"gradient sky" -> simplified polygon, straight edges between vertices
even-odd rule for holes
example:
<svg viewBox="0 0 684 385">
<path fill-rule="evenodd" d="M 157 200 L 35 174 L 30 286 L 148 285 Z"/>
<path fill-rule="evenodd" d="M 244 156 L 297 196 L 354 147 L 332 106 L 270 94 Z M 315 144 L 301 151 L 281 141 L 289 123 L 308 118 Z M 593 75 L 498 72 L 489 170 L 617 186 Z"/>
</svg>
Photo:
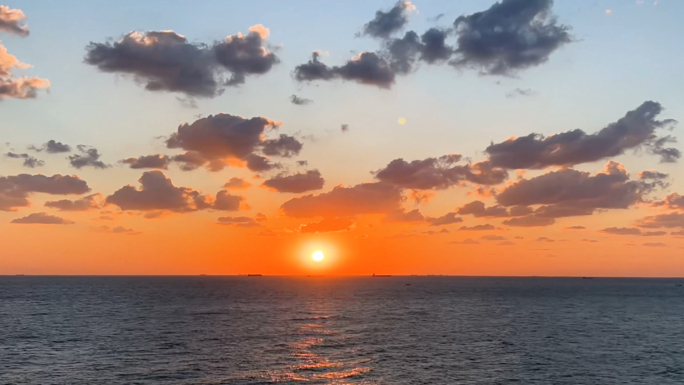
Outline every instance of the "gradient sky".
<svg viewBox="0 0 684 385">
<path fill-rule="evenodd" d="M 327 2 L 324 8 L 319 1 L 177 2 L 9 2 L 0 13 L 0 73 L 0 274 L 408 274 L 610 276 L 684 276 L 684 184 L 678 143 L 684 111 L 684 52 L 681 48 L 683 2 L 675 1 L 591 1 L 510 0 L 502 1 L 415 1 L 409 4 L 386 1 Z M 419 37 L 429 30 L 446 39 L 438 48 L 446 55 L 432 61 L 425 59 L 434 47 L 415 41 L 414 61 L 406 74 L 395 68 L 391 45 L 411 30 Z M 166 88 L 184 68 L 198 69 L 219 82 L 208 94 L 197 84 Z M 132 168 L 122 160 L 157 154 L 167 156 L 158 168 Z M 242 42 L 257 50 L 241 51 L 225 65 L 216 53 Z M 325 65 L 324 75 L 306 72 L 314 50 Z M 188 152 L 201 160 L 192 171 L 174 156 Z M 247 167 L 249 157 L 267 157 L 271 169 Z M 373 32 L 372 25 L 390 20 L 398 23 L 384 35 Z M 49 153 L 45 144 L 52 140 L 69 146 L 69 152 Z M 377 68 L 361 67 L 363 56 L 378 58 Z M 238 86 L 221 84 L 237 73 L 245 78 Z M 247 188 L 223 187 L 232 178 L 242 179 Z M 314 250 L 322 250 L 327 258 L 318 264 L 310 259 Z M 146 174 L 150 194 L 138 191 Z M 103 62 L 93 59 L 96 48 L 107 55 Z M 292 94 L 311 102 L 299 105 L 291 101 Z M 7 54 L 32 67 L 10 64 Z M 154 30 L 177 40 L 154 39 Z M 150 81 L 163 83 L 161 89 L 145 88 Z M 168 177 L 175 187 L 161 186 Z M 521 22 L 527 13 L 537 18 Z M 390 73 L 392 81 L 377 80 Z"/>
</svg>

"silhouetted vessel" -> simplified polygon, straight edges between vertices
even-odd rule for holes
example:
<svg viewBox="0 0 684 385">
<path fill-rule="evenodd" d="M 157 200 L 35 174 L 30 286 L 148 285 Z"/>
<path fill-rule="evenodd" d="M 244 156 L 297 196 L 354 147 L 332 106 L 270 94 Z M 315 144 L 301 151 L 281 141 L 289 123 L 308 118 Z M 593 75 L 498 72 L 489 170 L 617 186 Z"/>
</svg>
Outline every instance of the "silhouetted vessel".
<svg viewBox="0 0 684 385">
<path fill-rule="evenodd" d="M 261 274 L 247 274 L 247 277 L 260 277 L 263 275 Z"/>
<path fill-rule="evenodd" d="M 391 277 L 391 275 L 377 274 L 374 273 L 372 276 L 373 277 Z"/>
</svg>

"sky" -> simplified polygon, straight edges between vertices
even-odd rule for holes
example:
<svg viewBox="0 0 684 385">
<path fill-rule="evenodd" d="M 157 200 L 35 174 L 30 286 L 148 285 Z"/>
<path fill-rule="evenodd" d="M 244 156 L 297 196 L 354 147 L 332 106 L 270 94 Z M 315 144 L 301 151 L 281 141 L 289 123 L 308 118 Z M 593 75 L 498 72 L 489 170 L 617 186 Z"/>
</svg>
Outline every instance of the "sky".
<svg viewBox="0 0 684 385">
<path fill-rule="evenodd" d="M 554 1 L 548 0 L 458 1 L 401 1 L 297 2 L 253 1 L 249 2 L 11 1 L 0 8 L 0 274 L 114 275 L 123 274 L 247 274 L 322 275 L 419 274 L 547 276 L 684 276 L 684 198 L 679 121 L 684 120 L 684 78 L 681 15 L 684 3 L 677 1 Z M 316 250 L 325 254 L 322 262 L 311 259 Z"/>
</svg>

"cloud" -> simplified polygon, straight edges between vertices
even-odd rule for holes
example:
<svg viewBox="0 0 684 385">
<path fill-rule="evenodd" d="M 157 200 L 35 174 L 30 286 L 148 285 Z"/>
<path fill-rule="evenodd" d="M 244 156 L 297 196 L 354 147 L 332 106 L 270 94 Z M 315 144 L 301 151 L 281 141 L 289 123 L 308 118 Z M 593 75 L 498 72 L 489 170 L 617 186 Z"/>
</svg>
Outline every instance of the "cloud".
<svg viewBox="0 0 684 385">
<path fill-rule="evenodd" d="M 101 154 L 99 154 L 97 149 L 83 145 L 78 145 L 77 148 L 81 154 L 75 154 L 68 157 L 70 164 L 74 167 L 78 169 L 89 166 L 94 168 L 103 169 L 109 168 L 110 166 L 99 160 Z"/>
<path fill-rule="evenodd" d="M 304 98 L 301 98 L 296 95 L 292 94 L 294 95 L 291 95 L 290 100 L 291 103 L 297 105 L 307 105 L 313 103 L 313 100 Z"/>
<path fill-rule="evenodd" d="M 75 200 L 66 200 L 68 199 L 53 201 L 48 201 L 43 205 L 46 207 L 54 208 L 60 211 L 86 211 L 92 209 L 97 209 L 101 208 L 101 203 L 95 200 L 100 198 L 102 194 L 93 194 L 83 198 Z"/>
<path fill-rule="evenodd" d="M 343 132 L 347 132 L 349 129 L 349 125 L 347 124 L 342 124 L 341 127 L 341 131 Z"/>
<path fill-rule="evenodd" d="M 422 222 L 427 219 L 422 215 L 418 209 L 415 209 L 407 212 L 402 209 L 400 209 L 387 214 L 384 220 L 386 222 Z"/>
<path fill-rule="evenodd" d="M 558 24 L 551 12 L 552 0 L 502 0 L 484 11 L 458 17 L 454 22 L 458 47 L 455 53 L 456 57 L 450 62 L 457 67 L 470 67 L 479 69 L 482 74 L 491 75 L 511 75 L 518 71 L 545 63 L 553 52 L 562 46 L 572 41 L 569 31 L 570 27 Z"/>
<path fill-rule="evenodd" d="M 50 140 L 44 144 L 40 148 L 32 145 L 28 148 L 37 152 L 41 152 L 45 150 L 48 153 L 54 154 L 55 153 L 66 153 L 71 152 L 71 148 L 69 145 L 58 142 L 54 140 Z"/>
<path fill-rule="evenodd" d="M 614 227 L 610 227 L 612 228 L 606 228 L 599 231 L 606 233 L 616 235 L 641 235 L 641 231 L 637 228 L 626 228 L 624 227 L 620 228 Z"/>
<path fill-rule="evenodd" d="M 505 217 L 509 216 L 508 212 L 506 208 L 502 206 L 492 206 L 488 208 L 485 208 L 485 203 L 481 201 L 477 200 L 472 202 L 468 203 L 461 207 L 457 209 L 456 213 L 462 215 L 467 215 L 471 214 L 476 217 Z"/>
<path fill-rule="evenodd" d="M 25 153 L 19 154 L 11 152 L 7 152 L 4 156 L 10 158 L 19 159 L 23 159 L 23 167 L 33 168 L 43 166 L 45 162 Z"/>
<path fill-rule="evenodd" d="M 587 228 L 584 226 L 569 226 L 571 227 L 566 227 L 566 229 L 571 230 L 583 230 Z"/>
<path fill-rule="evenodd" d="M 374 176 L 380 181 L 393 184 L 401 187 L 420 190 L 439 189 L 445 189 L 465 181 L 482 184 L 495 184 L 500 183 L 508 176 L 505 171 L 498 169 L 492 169 L 479 163 L 463 165 L 456 165 L 461 159 L 461 155 L 451 154 L 435 158 L 430 158 L 408 162 L 401 158 L 393 160 L 384 168 L 373 172 Z"/>
<path fill-rule="evenodd" d="M 220 224 L 236 226 L 237 227 L 243 227 L 247 228 L 252 227 L 259 227 L 262 225 L 258 221 L 250 217 L 241 216 L 239 217 L 219 217 L 218 220 Z"/>
<path fill-rule="evenodd" d="M 131 169 L 167 169 L 169 164 L 171 160 L 168 156 L 159 154 L 154 154 L 152 155 L 148 155 L 137 157 L 129 158 L 121 160 L 121 163 L 128 164 Z"/>
<path fill-rule="evenodd" d="M 496 235 L 485 235 L 480 237 L 481 239 L 491 241 L 502 241 L 506 240 L 506 238 L 502 236 Z"/>
<path fill-rule="evenodd" d="M 421 61 L 430 64 L 435 64 L 447 60 L 453 53 L 453 49 L 446 44 L 446 39 L 450 31 L 434 28 L 427 30 L 420 38 L 415 31 L 409 31 L 400 39 L 395 39 L 387 40 L 384 44 L 383 56 L 387 58 L 393 71 L 399 74 L 408 74 L 414 70 L 416 62 Z"/>
<path fill-rule="evenodd" d="M 463 222 L 462 218 L 456 216 L 458 213 L 452 212 L 439 217 L 433 218 L 429 217 L 425 219 L 433 226 L 440 226 Z"/>
<path fill-rule="evenodd" d="M 651 192 L 657 186 L 646 181 L 629 181 L 629 175 L 622 164 L 610 161 L 606 165 L 603 171 L 593 175 L 588 172 L 583 172 L 571 169 L 563 169 L 538 176 L 531 179 L 521 179 L 498 192 L 496 199 L 498 203 L 504 206 L 522 205 L 526 206 L 538 204 L 549 205 L 539 210 L 537 217 L 557 217 L 573 215 L 588 215 L 595 209 L 603 208 L 610 209 L 624 209 L 643 200 L 644 195 Z"/>
<path fill-rule="evenodd" d="M 647 170 L 640 172 L 638 175 L 639 179 L 650 180 L 663 180 L 669 178 L 669 174 L 658 172 L 660 171 L 654 170 Z"/>
<path fill-rule="evenodd" d="M 555 219 L 552 217 L 537 216 L 539 215 L 532 214 L 526 216 L 513 218 L 506 220 L 502 222 L 504 225 L 520 227 L 536 227 L 547 226 L 551 225 L 555 223 Z"/>
<path fill-rule="evenodd" d="M 346 217 L 361 214 L 387 214 L 401 210 L 401 204 L 404 199 L 400 189 L 392 185 L 381 183 L 363 183 L 351 187 L 335 186 L 332 191 L 316 195 L 310 195 L 294 198 L 282 204 L 281 208 L 287 216 L 301 218 L 309 218 L 318 216 L 329 217 Z"/>
<path fill-rule="evenodd" d="M 313 233 L 334 232 L 347 231 L 354 227 L 354 221 L 348 218 L 325 218 L 322 220 L 317 222 L 313 222 L 306 224 L 300 226 L 299 231 L 302 233 Z"/>
<path fill-rule="evenodd" d="M 496 229 L 493 225 L 489 224 L 481 224 L 483 225 L 467 226 L 463 226 L 459 228 L 459 230 L 464 231 L 485 231 L 494 230 Z"/>
<path fill-rule="evenodd" d="M 230 211 L 237 211 L 243 209 L 247 209 L 248 207 L 245 202 L 246 198 L 242 196 L 231 195 L 228 191 L 223 190 L 217 193 L 215 201 L 212 208 L 217 210 Z"/>
<path fill-rule="evenodd" d="M 673 162 L 680 157 L 679 151 L 675 149 L 664 149 L 664 145 L 675 140 L 670 136 L 657 137 L 656 130 L 672 128 L 677 123 L 673 120 L 655 120 L 663 109 L 659 103 L 647 101 L 634 110 L 628 112 L 624 117 L 593 134 L 587 134 L 579 129 L 545 137 L 539 134 L 532 134 L 491 145 L 485 150 L 489 155 L 489 162 L 495 167 L 511 169 L 540 169 L 552 166 L 567 166 L 590 162 L 620 155 L 629 149 L 646 148 L 650 153 L 661 155 L 661 162 Z"/>
<path fill-rule="evenodd" d="M 322 189 L 325 181 L 318 170 L 311 170 L 304 173 L 299 173 L 287 176 L 285 175 L 279 175 L 265 181 L 262 185 L 279 192 L 294 193 L 302 193 L 307 191 L 318 190 Z"/>
<path fill-rule="evenodd" d="M 511 91 L 505 95 L 507 98 L 514 98 L 517 96 L 531 96 L 535 95 L 535 91 L 529 88 L 526 89 L 516 88 L 515 89 Z"/>
<path fill-rule="evenodd" d="M 0 5 L 0 31 L 11 33 L 24 37 L 29 35 L 29 30 L 25 23 L 26 17 L 22 10 L 18 9 L 10 9 L 8 6 Z"/>
<path fill-rule="evenodd" d="M 186 123 L 181 124 L 176 131 L 166 141 L 167 147 L 172 149 L 179 148 L 188 152 L 174 157 L 174 161 L 185 163 L 183 169 L 190 170 L 205 164 L 212 171 L 218 171 L 224 168 L 228 160 L 234 159 L 243 160 L 251 171 L 265 171 L 279 166 L 268 162 L 267 158 L 256 153 L 262 151 L 268 155 L 274 155 L 288 157 L 298 154 L 303 145 L 294 138 L 286 135 L 281 135 L 276 139 L 265 139 L 266 130 L 277 128 L 280 124 L 264 117 L 255 117 L 248 119 L 227 114 L 218 114 L 201 118 L 190 124 Z"/>
<path fill-rule="evenodd" d="M 82 194 L 91 191 L 87 183 L 76 176 L 64 176 L 56 174 L 50 177 L 39 175 L 20 174 L 15 176 L 0 177 L 0 210 L 5 211 L 13 211 L 20 207 L 26 207 L 30 205 L 28 197 L 31 193 L 43 193 L 55 195 Z"/>
<path fill-rule="evenodd" d="M 229 190 L 239 190 L 246 189 L 252 186 L 252 184 L 248 182 L 241 178 L 236 177 L 232 177 L 230 180 L 223 185 L 223 188 Z"/>
<path fill-rule="evenodd" d="M 100 226 L 93 229 L 94 230 L 98 232 L 117 234 L 136 235 L 142 234 L 141 232 L 135 231 L 133 229 L 122 227 L 124 226 L 117 226 L 113 228 L 111 228 L 108 226 Z"/>
<path fill-rule="evenodd" d="M 637 221 L 637 226 L 644 228 L 684 228 L 684 213 L 673 212 L 671 213 L 644 217 Z"/>
<path fill-rule="evenodd" d="M 650 231 L 640 234 L 643 236 L 662 236 L 667 234 L 667 232 L 665 231 Z"/>
<path fill-rule="evenodd" d="M 21 62 L 13 55 L 7 53 L 7 49 L 0 43 L 0 100 L 7 98 L 27 99 L 36 97 L 39 89 L 49 88 L 50 84 L 48 80 L 35 77 L 14 77 L 10 70 L 19 69 L 25 69 L 32 66 Z M 2 25 L 2 19 L 0 19 L 0 28 Z M 2 9 L 0 9 L 0 15 L 2 15 Z"/>
<path fill-rule="evenodd" d="M 265 39 L 269 31 L 261 25 L 252 26 L 248 35 L 237 34 L 229 36 L 223 41 L 218 41 L 210 45 L 189 43 L 185 37 L 172 31 L 130 32 L 117 42 L 97 43 L 91 42 L 86 48 L 85 62 L 96 67 L 103 72 L 129 74 L 139 83 L 145 84 L 147 91 L 158 91 L 179 92 L 191 97 L 214 97 L 221 94 L 227 86 L 233 86 L 245 83 L 245 76 L 265 74 L 280 60 L 265 47 Z"/>
<path fill-rule="evenodd" d="M 180 212 L 188 212 L 206 209 L 227 210 L 240 210 L 243 206 L 245 197 L 234 196 L 225 191 L 220 191 L 214 199 L 188 187 L 175 187 L 170 178 L 166 177 L 162 171 L 145 171 L 139 180 L 141 188 L 137 190 L 134 186 L 128 185 L 123 187 L 106 198 L 106 203 L 116 205 L 122 210 L 128 210 L 151 211 L 156 213 L 148 217 L 158 217 L 163 211 Z"/>
<path fill-rule="evenodd" d="M 668 195 L 667 195 L 663 201 L 655 202 L 654 205 L 657 206 L 666 206 L 671 209 L 684 210 L 684 196 L 677 193 L 673 193 Z"/>
<path fill-rule="evenodd" d="M 539 242 L 554 242 L 556 241 L 547 237 L 539 237 L 534 241 Z"/>
<path fill-rule="evenodd" d="M 404 28 L 408 22 L 408 16 L 409 12 L 415 10 L 416 8 L 410 1 L 398 1 L 394 7 L 387 11 L 377 10 L 374 19 L 364 25 L 362 32 L 363 35 L 384 39 Z"/>
<path fill-rule="evenodd" d="M 665 247 L 668 246 L 664 243 L 658 242 L 654 243 L 646 242 L 648 243 L 644 243 L 641 245 L 648 247 Z"/>
<path fill-rule="evenodd" d="M 359 56 L 348 61 L 342 66 L 336 66 L 330 67 L 323 63 L 319 60 L 320 54 L 314 51 L 311 58 L 307 63 L 297 66 L 294 71 L 294 78 L 300 82 L 320 80 L 328 81 L 335 79 L 340 79 L 358 82 L 358 83 L 377 86 L 381 88 L 390 88 L 393 84 L 395 80 L 395 73 L 385 59 L 372 52 L 362 52 Z"/>
<path fill-rule="evenodd" d="M 283 134 L 282 134 L 276 139 L 268 139 L 263 141 L 262 146 L 262 151 L 265 155 L 272 156 L 291 157 L 299 154 L 303 146 L 296 138 Z"/>
<path fill-rule="evenodd" d="M 462 241 L 450 241 L 449 244 L 457 244 L 470 245 L 474 245 L 479 244 L 481 243 L 477 241 L 470 238 L 468 238 Z"/>
<path fill-rule="evenodd" d="M 53 216 L 43 212 L 38 213 L 33 213 L 25 217 L 15 219 L 11 221 L 11 223 L 18 224 L 52 224 L 61 225 L 74 224 L 74 222 L 66 219 L 55 216 Z"/>
</svg>

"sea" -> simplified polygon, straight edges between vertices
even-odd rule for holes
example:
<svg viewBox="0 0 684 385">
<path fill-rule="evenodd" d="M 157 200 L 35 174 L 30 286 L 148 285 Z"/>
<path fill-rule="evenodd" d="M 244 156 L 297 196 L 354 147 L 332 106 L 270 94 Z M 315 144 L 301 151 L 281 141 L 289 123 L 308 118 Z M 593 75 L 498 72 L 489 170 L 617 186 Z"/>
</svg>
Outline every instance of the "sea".
<svg viewBox="0 0 684 385">
<path fill-rule="evenodd" d="M 684 279 L 663 279 L 443 277 L 248 277 L 222 276 L 168 277 L 58 277 L 0 276 L 0 384 L 464 384 L 684 384 Z"/>
</svg>

